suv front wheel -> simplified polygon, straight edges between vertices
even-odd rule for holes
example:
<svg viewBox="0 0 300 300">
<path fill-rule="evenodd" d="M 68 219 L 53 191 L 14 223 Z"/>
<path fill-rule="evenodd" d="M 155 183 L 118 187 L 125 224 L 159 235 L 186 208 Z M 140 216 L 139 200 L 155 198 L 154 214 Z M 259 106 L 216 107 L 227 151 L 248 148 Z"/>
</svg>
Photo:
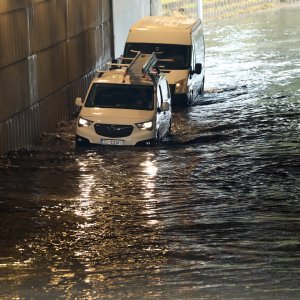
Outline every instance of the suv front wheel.
<svg viewBox="0 0 300 300">
<path fill-rule="evenodd" d="M 88 140 L 77 135 L 76 135 L 75 139 L 75 143 L 76 147 L 80 148 L 81 147 L 85 147 L 90 145 L 90 142 Z"/>
</svg>

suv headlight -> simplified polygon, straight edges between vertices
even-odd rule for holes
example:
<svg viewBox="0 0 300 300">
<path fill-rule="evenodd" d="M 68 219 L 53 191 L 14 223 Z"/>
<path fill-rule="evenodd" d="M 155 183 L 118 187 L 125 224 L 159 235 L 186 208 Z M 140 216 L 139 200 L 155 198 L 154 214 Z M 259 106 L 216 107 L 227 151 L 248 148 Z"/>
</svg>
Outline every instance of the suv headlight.
<svg viewBox="0 0 300 300">
<path fill-rule="evenodd" d="M 136 123 L 136 125 L 139 129 L 143 130 L 147 130 L 151 131 L 153 128 L 153 121 L 148 121 L 146 122 Z"/>
<path fill-rule="evenodd" d="M 179 81 L 178 81 L 175 86 L 175 94 L 182 94 L 187 92 L 187 79 L 183 79 Z"/>
<path fill-rule="evenodd" d="M 90 126 L 93 122 L 93 121 L 88 120 L 81 117 L 80 117 L 78 121 L 78 126 L 81 127 L 86 127 Z"/>
</svg>

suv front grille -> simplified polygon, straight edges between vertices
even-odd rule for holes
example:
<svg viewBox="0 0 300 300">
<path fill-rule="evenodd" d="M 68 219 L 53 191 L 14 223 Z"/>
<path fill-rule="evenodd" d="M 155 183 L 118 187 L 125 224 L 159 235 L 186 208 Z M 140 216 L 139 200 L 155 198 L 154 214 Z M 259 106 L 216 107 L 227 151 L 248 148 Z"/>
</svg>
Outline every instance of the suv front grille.
<svg viewBox="0 0 300 300">
<path fill-rule="evenodd" d="M 116 138 L 118 138 L 130 136 L 133 130 L 133 126 L 129 125 L 122 125 L 102 124 L 95 124 L 94 129 L 95 127 L 95 132 L 99 135 L 107 137 Z"/>
</svg>

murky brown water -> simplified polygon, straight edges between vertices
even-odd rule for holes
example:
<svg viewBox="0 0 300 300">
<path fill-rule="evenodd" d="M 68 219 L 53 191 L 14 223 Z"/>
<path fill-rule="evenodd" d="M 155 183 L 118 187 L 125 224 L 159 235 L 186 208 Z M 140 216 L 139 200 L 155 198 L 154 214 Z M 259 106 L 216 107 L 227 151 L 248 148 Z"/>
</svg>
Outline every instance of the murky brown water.
<svg viewBox="0 0 300 300">
<path fill-rule="evenodd" d="M 74 121 L 63 124 L 59 133 L 45 135 L 40 146 L 31 151 L 20 151 L 0 160 L 0 299 L 255 299 L 300 299 L 300 293 L 300 78 L 300 7 L 293 7 L 206 25 L 207 62 L 206 93 L 198 104 L 187 109 L 174 111 L 173 135 L 160 148 L 96 148 L 74 151 Z"/>
</svg>

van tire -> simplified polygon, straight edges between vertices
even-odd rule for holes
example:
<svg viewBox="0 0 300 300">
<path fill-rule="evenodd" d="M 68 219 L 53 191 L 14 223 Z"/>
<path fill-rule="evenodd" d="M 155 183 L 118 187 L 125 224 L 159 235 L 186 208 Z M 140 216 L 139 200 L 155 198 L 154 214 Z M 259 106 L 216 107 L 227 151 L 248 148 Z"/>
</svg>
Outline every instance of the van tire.
<svg viewBox="0 0 300 300">
<path fill-rule="evenodd" d="M 158 132 L 155 139 L 153 141 L 153 146 L 158 146 L 160 143 L 160 137 L 159 132 Z"/>
<path fill-rule="evenodd" d="M 200 88 L 199 95 L 203 95 L 204 93 L 204 87 L 205 81 L 205 77 L 203 77 L 202 83 Z"/>
<path fill-rule="evenodd" d="M 189 93 L 187 93 L 186 96 L 186 100 L 185 104 L 186 106 L 190 106 L 192 104 L 193 100 L 193 92 Z"/>
<path fill-rule="evenodd" d="M 91 144 L 88 141 L 76 135 L 75 140 L 75 144 L 76 148 L 80 148 L 89 146 Z"/>
</svg>

